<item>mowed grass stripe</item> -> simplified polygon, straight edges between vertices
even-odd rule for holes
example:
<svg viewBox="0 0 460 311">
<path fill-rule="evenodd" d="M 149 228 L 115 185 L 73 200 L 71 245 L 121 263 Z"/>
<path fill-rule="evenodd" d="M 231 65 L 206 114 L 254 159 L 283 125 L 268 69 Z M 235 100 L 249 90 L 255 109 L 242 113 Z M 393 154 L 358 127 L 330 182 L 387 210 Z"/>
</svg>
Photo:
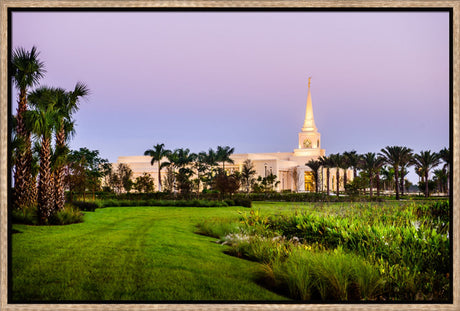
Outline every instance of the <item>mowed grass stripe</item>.
<svg viewBox="0 0 460 311">
<path fill-rule="evenodd" d="M 84 223 L 65 226 L 45 227 L 14 225 L 14 229 L 23 232 L 13 235 L 12 249 L 13 297 L 14 301 L 111 300 L 145 300 L 150 301 L 173 300 L 280 300 L 285 299 L 257 285 L 253 279 L 256 272 L 261 269 L 259 264 L 228 256 L 223 253 L 225 247 L 211 242 L 215 239 L 195 234 L 195 224 L 207 217 L 235 217 L 238 208 L 186 208 L 164 207 L 118 207 L 101 209 L 86 214 Z"/>
</svg>

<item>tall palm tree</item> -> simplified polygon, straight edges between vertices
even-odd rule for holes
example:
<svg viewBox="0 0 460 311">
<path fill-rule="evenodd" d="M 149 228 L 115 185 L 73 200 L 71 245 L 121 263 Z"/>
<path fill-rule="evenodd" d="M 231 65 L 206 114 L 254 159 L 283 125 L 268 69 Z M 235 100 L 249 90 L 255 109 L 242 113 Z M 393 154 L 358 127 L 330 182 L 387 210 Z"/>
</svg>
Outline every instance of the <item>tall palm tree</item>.
<svg viewBox="0 0 460 311">
<path fill-rule="evenodd" d="M 69 139 L 74 133 L 74 121 L 72 116 L 79 108 L 80 99 L 88 95 L 89 93 L 89 89 L 85 84 L 78 82 L 72 92 L 66 92 L 61 89 L 56 89 L 59 100 L 57 102 L 56 108 L 58 112 L 58 116 L 56 134 L 56 151 L 62 160 L 56 162 L 54 168 L 54 177 L 56 210 L 60 210 L 63 209 L 65 201 L 64 190 L 65 164 L 65 159 L 69 149 L 66 144 Z"/>
<path fill-rule="evenodd" d="M 331 154 L 329 157 L 332 163 L 332 166 L 335 167 L 336 173 L 336 195 L 339 196 L 340 182 L 340 168 L 342 160 L 341 156 L 338 152 L 337 154 Z"/>
<path fill-rule="evenodd" d="M 200 189 L 200 184 L 202 180 L 202 174 L 204 174 L 206 172 L 207 168 L 206 158 L 207 156 L 206 152 L 199 152 L 196 156 L 196 158 L 194 164 L 194 168 L 196 169 L 197 175 L 196 184 L 197 182 L 197 193 L 199 193 Z"/>
<path fill-rule="evenodd" d="M 343 154 L 346 158 L 350 168 L 351 166 L 353 169 L 353 178 L 356 178 L 357 176 L 357 170 L 359 167 L 361 156 L 354 150 L 346 152 L 343 153 Z"/>
<path fill-rule="evenodd" d="M 333 167 L 333 163 L 331 160 L 330 156 L 322 156 L 318 159 L 321 164 L 323 168 L 326 168 L 326 188 L 327 194 L 329 197 L 330 191 L 330 168 Z"/>
<path fill-rule="evenodd" d="M 227 162 L 233 164 L 234 162 L 230 157 L 234 152 L 234 148 L 228 147 L 230 146 L 221 147 L 223 146 L 217 146 L 217 160 L 218 162 L 222 162 L 222 170 L 225 171 L 225 162 Z"/>
<path fill-rule="evenodd" d="M 440 157 L 438 153 L 434 152 L 433 153 L 429 150 L 427 151 L 422 151 L 418 154 L 415 154 L 413 160 L 417 170 L 418 168 L 423 174 L 425 185 L 425 197 L 428 197 L 429 195 L 428 180 L 429 182 L 429 171 L 433 168 L 440 164 Z"/>
<path fill-rule="evenodd" d="M 209 149 L 205 156 L 204 161 L 207 167 L 207 183 L 210 187 L 213 183 L 214 168 L 218 163 L 218 156 L 216 152 L 211 148 L 209 148 Z"/>
<path fill-rule="evenodd" d="M 412 149 L 406 147 L 396 146 L 388 146 L 383 149 L 381 149 L 381 153 L 379 155 L 383 157 L 385 163 L 393 167 L 395 174 L 395 181 L 396 199 L 398 200 L 400 199 L 399 190 L 399 171 L 402 160 L 409 154 L 412 152 Z"/>
<path fill-rule="evenodd" d="M 348 156 L 344 153 L 343 154 L 339 154 L 340 159 L 339 163 L 339 167 L 343 170 L 343 182 L 344 188 L 348 181 L 347 180 L 348 176 L 347 175 L 347 171 L 352 165 L 350 164 L 350 160 Z"/>
<path fill-rule="evenodd" d="M 25 114 L 28 109 L 27 104 L 27 95 L 29 88 L 36 86 L 46 71 L 44 67 L 44 63 L 39 60 L 39 53 L 34 45 L 31 50 L 27 51 L 23 48 L 17 48 L 13 50 L 11 61 L 11 76 L 14 84 L 19 91 L 19 95 L 16 119 L 16 134 L 23 144 L 23 148 L 19 149 L 20 151 L 16 156 L 16 164 L 14 174 L 14 188 L 15 206 L 18 207 L 32 203 L 33 191 L 35 184 L 30 171 L 32 159 L 31 143 L 30 138 L 30 132 L 25 125 Z"/>
<path fill-rule="evenodd" d="M 451 154 L 450 149 L 446 148 L 443 148 L 439 153 L 440 158 L 444 163 L 443 167 L 442 169 L 446 172 L 447 178 L 446 186 L 448 195 L 450 194 L 450 174 L 451 162 L 452 162 L 451 158 Z"/>
<path fill-rule="evenodd" d="M 412 152 L 408 152 L 410 153 L 405 153 L 403 157 L 401 158 L 400 167 L 400 181 L 401 193 L 402 197 L 404 195 L 405 187 L 405 177 L 408 173 L 409 172 L 405 169 L 408 167 L 414 164 L 412 160 L 413 156 Z"/>
<path fill-rule="evenodd" d="M 253 177 L 256 173 L 256 171 L 252 162 L 250 159 L 246 159 L 243 163 L 241 174 L 242 180 L 243 180 L 245 185 L 246 185 L 246 192 L 249 193 L 249 191 L 251 184 L 251 180 L 253 180 Z"/>
<path fill-rule="evenodd" d="M 321 163 L 319 160 L 311 160 L 305 164 L 312 170 L 312 172 L 315 182 L 315 192 L 318 193 L 318 185 L 319 169 L 320 169 L 322 164 Z"/>
<path fill-rule="evenodd" d="M 150 156 L 152 157 L 151 162 L 152 167 L 156 161 L 158 164 L 158 179 L 159 189 L 160 193 L 162 191 L 161 174 L 161 170 L 165 167 L 166 167 L 171 164 L 168 162 L 163 162 L 162 164 L 161 160 L 165 157 L 169 157 L 167 156 L 172 153 L 171 152 L 170 150 L 164 148 L 164 144 L 162 142 L 161 144 L 157 144 L 153 146 L 153 149 L 149 149 L 144 152 L 145 157 L 146 156 Z"/>
<path fill-rule="evenodd" d="M 379 157 L 377 157 L 375 153 L 369 152 L 362 156 L 360 163 L 360 167 L 366 172 L 369 177 L 369 184 L 370 191 L 369 193 L 371 198 L 373 195 L 373 180 L 378 174 L 382 165 L 383 165 L 383 158 Z"/>
<path fill-rule="evenodd" d="M 58 100 L 58 95 L 50 90 L 41 95 L 34 104 L 34 109 L 27 111 L 26 118 L 30 128 L 40 141 L 40 159 L 38 187 L 38 199 L 37 197 L 39 222 L 41 224 L 45 224 L 52 213 L 54 208 L 53 185 L 53 180 L 51 174 L 51 137 L 57 122 L 58 116 L 58 112 L 54 105 Z"/>
</svg>

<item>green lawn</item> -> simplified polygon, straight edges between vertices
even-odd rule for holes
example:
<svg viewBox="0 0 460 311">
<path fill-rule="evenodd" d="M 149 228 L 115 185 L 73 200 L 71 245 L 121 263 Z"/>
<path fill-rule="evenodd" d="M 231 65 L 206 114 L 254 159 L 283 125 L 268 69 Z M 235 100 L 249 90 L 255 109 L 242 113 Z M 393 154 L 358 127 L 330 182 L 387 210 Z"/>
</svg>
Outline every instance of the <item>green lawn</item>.
<svg viewBox="0 0 460 311">
<path fill-rule="evenodd" d="M 240 207 L 211 208 L 141 207 L 119 207 L 101 209 L 86 213 L 83 223 L 64 226 L 40 226 L 14 225 L 13 229 L 20 231 L 12 236 L 12 302 L 80 300 L 88 301 L 117 300 L 157 301 L 174 300 L 281 300 L 286 298 L 271 292 L 256 284 L 255 280 L 257 273 L 261 268 L 260 264 L 236 258 L 223 253 L 226 247 L 215 243 L 213 238 L 195 234 L 195 225 L 206 218 L 219 217 L 237 217 L 237 212 L 247 210 Z"/>
</svg>

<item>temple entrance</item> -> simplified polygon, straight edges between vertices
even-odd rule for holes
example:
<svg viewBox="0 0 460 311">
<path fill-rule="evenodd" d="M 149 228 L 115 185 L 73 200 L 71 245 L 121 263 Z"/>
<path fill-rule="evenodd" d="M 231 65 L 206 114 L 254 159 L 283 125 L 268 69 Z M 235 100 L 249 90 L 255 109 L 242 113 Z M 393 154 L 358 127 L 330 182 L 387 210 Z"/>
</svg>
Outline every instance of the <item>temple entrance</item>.
<svg viewBox="0 0 460 311">
<path fill-rule="evenodd" d="M 314 192 L 315 190 L 315 186 L 313 173 L 309 171 L 305 171 L 304 174 L 305 187 L 305 191 Z"/>
</svg>

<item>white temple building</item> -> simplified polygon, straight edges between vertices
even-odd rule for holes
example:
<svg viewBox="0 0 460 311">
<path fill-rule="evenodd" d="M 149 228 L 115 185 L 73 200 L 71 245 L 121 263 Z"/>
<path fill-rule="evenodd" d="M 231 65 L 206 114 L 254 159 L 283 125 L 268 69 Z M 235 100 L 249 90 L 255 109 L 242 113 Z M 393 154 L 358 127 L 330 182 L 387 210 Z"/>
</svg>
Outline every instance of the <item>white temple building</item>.
<svg viewBox="0 0 460 311">
<path fill-rule="evenodd" d="M 232 154 L 231 157 L 235 164 L 225 164 L 225 168 L 230 172 L 237 170 L 241 172 L 244 160 L 250 159 L 252 162 L 256 171 L 256 178 L 259 176 L 265 177 L 271 173 L 275 174 L 279 183 L 276 188 L 277 191 L 288 190 L 299 192 L 315 192 L 314 180 L 310 168 L 305 164 L 311 160 L 315 160 L 322 156 L 325 156 L 325 150 L 321 148 L 321 137 L 316 126 L 314 118 L 310 86 L 312 80 L 309 77 L 307 98 L 304 123 L 298 135 L 298 146 L 291 152 L 257 153 Z M 149 173 L 154 180 L 155 187 L 158 191 L 158 163 L 150 164 L 151 156 L 120 156 L 114 166 L 120 163 L 126 163 L 132 170 L 134 179 L 144 173 Z M 337 172 L 332 167 L 330 170 L 330 190 L 335 192 L 336 184 L 335 176 Z M 319 189 L 326 189 L 326 174 L 324 168 L 320 174 Z M 347 170 L 347 176 L 348 180 L 353 180 L 353 175 L 351 170 Z M 166 176 L 166 168 L 161 171 L 162 179 Z M 343 182 L 341 182 L 340 190 L 343 190 Z M 340 174 L 342 179 L 343 172 L 341 170 Z"/>
</svg>

